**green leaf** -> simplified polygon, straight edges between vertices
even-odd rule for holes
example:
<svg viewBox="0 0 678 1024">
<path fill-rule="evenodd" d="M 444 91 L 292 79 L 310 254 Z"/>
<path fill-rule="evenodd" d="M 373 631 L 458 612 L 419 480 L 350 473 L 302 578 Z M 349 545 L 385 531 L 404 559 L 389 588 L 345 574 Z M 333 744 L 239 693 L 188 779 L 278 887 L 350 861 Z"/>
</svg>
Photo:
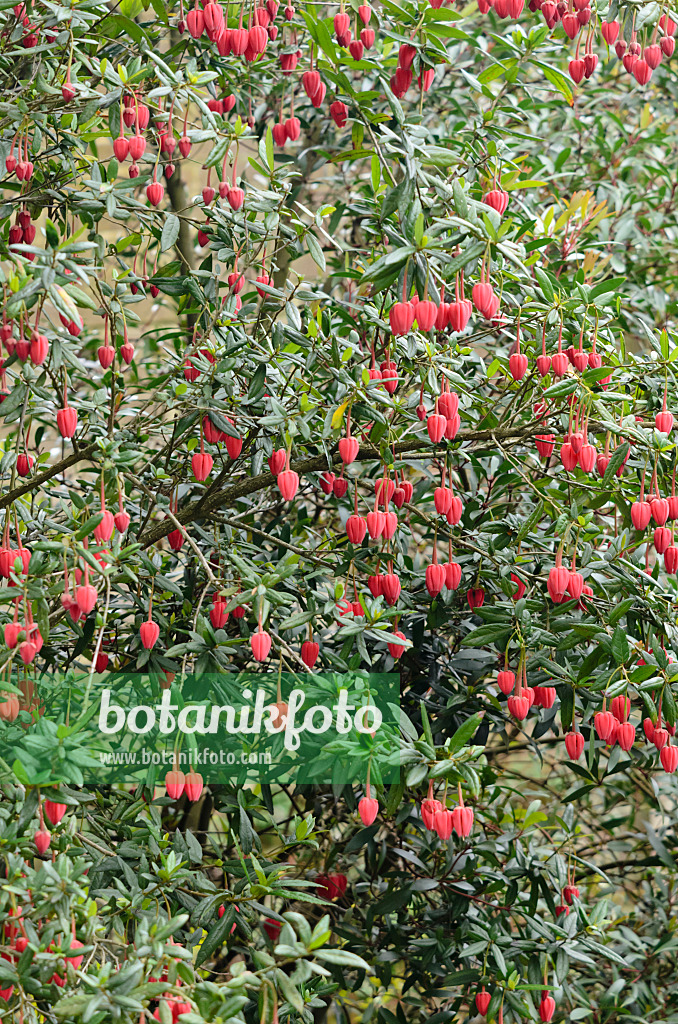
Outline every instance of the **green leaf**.
<svg viewBox="0 0 678 1024">
<path fill-rule="evenodd" d="M 48 244 L 54 249 L 58 247 L 60 240 L 60 236 L 56 225 L 48 218 L 45 219 L 45 231 Z"/>
<path fill-rule="evenodd" d="M 226 905 L 226 911 L 203 941 L 199 949 L 196 957 L 195 966 L 198 967 L 208 959 L 211 954 L 225 942 L 235 921 L 235 917 L 236 913 L 234 904 Z"/>
<path fill-rule="evenodd" d="M 591 301 L 595 300 L 598 296 L 611 292 L 617 292 L 621 286 L 626 281 L 626 277 L 615 277 L 599 283 L 591 288 L 589 295 Z"/>
<path fill-rule="evenodd" d="M 132 249 L 136 248 L 141 244 L 142 238 L 141 234 L 135 232 L 126 236 L 118 242 L 116 244 L 115 248 L 118 253 L 124 252 L 127 248 Z"/>
<path fill-rule="evenodd" d="M 573 95 L 570 82 L 560 71 L 548 64 L 538 61 L 533 61 L 533 63 L 540 68 L 544 76 L 561 94 L 567 100 L 568 104 L 572 105 L 573 99 Z"/>
<path fill-rule="evenodd" d="M 162 0 L 151 0 L 151 5 L 156 15 L 161 23 L 167 26 L 168 24 L 167 10 Z"/>
<path fill-rule="evenodd" d="M 311 936 L 307 943 L 307 948 L 311 951 L 320 947 L 329 940 L 331 934 L 330 927 L 330 917 L 326 913 L 315 925 Z"/>
<path fill-rule="evenodd" d="M 303 17 L 306 22 L 310 34 L 314 40 L 320 47 L 334 65 L 338 64 L 338 59 L 334 43 L 326 26 L 322 20 L 316 20 L 308 10 L 302 10 Z"/>
<path fill-rule="evenodd" d="M 209 418 L 219 430 L 227 434 L 232 437 L 239 438 L 241 435 L 236 426 L 227 418 L 215 409 L 210 409 L 208 413 Z"/>
<path fill-rule="evenodd" d="M 496 63 L 488 66 L 478 75 L 478 81 L 482 84 L 486 84 L 495 80 L 503 75 L 506 70 L 501 63 Z"/>
<path fill-rule="evenodd" d="M 250 383 L 250 387 L 247 396 L 247 402 L 254 402 L 265 390 L 267 363 L 260 363 L 252 377 Z"/>
<path fill-rule="evenodd" d="M 382 78 L 379 79 L 383 91 L 390 106 L 394 117 L 398 124 L 400 125 L 404 124 L 405 118 L 402 106 L 399 101 L 395 96 L 386 80 Z"/>
<path fill-rule="evenodd" d="M 161 252 L 166 251 L 176 244 L 180 231 L 180 219 L 174 214 L 168 213 L 163 226 L 161 238 Z"/>
<path fill-rule="evenodd" d="M 371 180 L 373 191 L 376 193 L 379 187 L 381 180 L 381 170 L 378 156 L 376 154 L 371 157 Z"/>
<path fill-rule="evenodd" d="M 544 393 L 544 398 L 550 398 L 563 397 L 572 393 L 579 388 L 579 384 L 576 378 L 570 377 L 565 379 L 558 381 L 550 386 Z"/>
<path fill-rule="evenodd" d="M 44 597 L 40 597 L 35 602 L 34 609 L 35 618 L 37 622 L 43 642 L 46 643 L 49 641 L 50 630 L 49 615 L 49 607 Z"/>
<path fill-rule="evenodd" d="M 61 1018 L 80 1016 L 92 1001 L 92 996 L 88 993 L 82 993 L 82 994 L 66 996 L 59 1000 L 52 1008 L 55 1015 Z M 95 1004 L 99 1001 L 95 998 Z"/>
<path fill-rule="evenodd" d="M 654 831 L 650 825 L 646 823 L 645 826 L 650 844 L 662 863 L 673 872 L 677 870 L 678 866 L 661 839 Z"/>
<path fill-rule="evenodd" d="M 470 968 L 465 968 L 446 975 L 446 983 L 451 986 L 458 985 L 467 985 L 477 983 L 480 979 L 481 973 L 478 969 Z"/>
<path fill-rule="evenodd" d="M 666 330 L 662 330 L 660 337 L 660 344 L 662 357 L 665 359 L 669 359 L 669 339 Z"/>
<path fill-rule="evenodd" d="M 2 403 L 1 409 L 3 416 L 7 421 L 10 415 L 23 405 L 26 392 L 26 386 L 22 383 L 18 381 L 14 385 L 8 397 Z"/>
<path fill-rule="evenodd" d="M 80 541 L 92 534 L 97 527 L 101 522 L 103 518 L 103 513 L 100 512 L 86 520 L 86 521 L 75 534 L 75 539 Z"/>
<path fill-rule="evenodd" d="M 477 712 L 469 718 L 455 731 L 448 744 L 447 749 L 450 754 L 455 754 L 463 747 L 468 744 L 477 730 L 484 716 L 484 712 Z"/>
<path fill-rule="evenodd" d="M 119 7 L 120 7 L 120 11 L 126 18 L 133 19 L 137 17 L 142 12 L 143 8 L 142 0 L 121 0 Z"/>
<path fill-rule="evenodd" d="M 406 245 L 393 250 L 381 257 L 368 267 L 367 271 L 362 276 L 362 281 L 370 281 L 376 278 L 384 269 L 389 268 L 398 270 L 415 251 L 414 246 Z"/>
<path fill-rule="evenodd" d="M 626 442 L 620 445 L 614 450 L 612 454 L 601 483 L 601 489 L 604 490 L 609 487 L 617 471 L 624 462 L 629 451 L 630 447 L 630 443 Z"/>
<path fill-rule="evenodd" d="M 628 598 L 619 603 L 610 614 L 608 621 L 610 625 L 613 625 L 619 621 L 633 606 L 635 602 L 635 598 Z"/>
<path fill-rule="evenodd" d="M 662 691 L 662 713 L 667 722 L 670 726 L 674 726 L 678 718 L 678 712 L 673 692 L 671 686 L 667 682 Z"/>
<path fill-rule="evenodd" d="M 296 987 L 288 975 L 283 971 L 279 969 L 274 973 L 283 995 L 289 1004 L 302 1015 L 304 1008 L 304 1000 Z"/>
<path fill-rule="evenodd" d="M 459 217 L 465 220 L 468 220 L 469 210 L 466 196 L 458 180 L 456 178 L 453 184 L 453 193 L 455 209 Z"/>
<path fill-rule="evenodd" d="M 431 165 L 439 167 L 448 167 L 457 162 L 457 158 L 456 154 L 452 149 L 436 146 L 427 146 L 422 148 L 422 163 L 426 166 Z"/>
<path fill-rule="evenodd" d="M 544 510 L 544 503 L 541 499 L 537 506 L 530 515 L 523 523 L 520 528 L 516 537 L 516 544 L 521 543 L 541 520 Z"/>
<path fill-rule="evenodd" d="M 215 167 L 223 162 L 228 146 L 228 141 L 225 139 L 220 139 L 217 143 L 211 150 L 204 163 L 205 168 Z M 262 167 L 261 171 L 265 174 L 265 172 Z"/>
<path fill-rule="evenodd" d="M 22 763 L 19 759 L 15 759 L 12 765 L 12 770 L 18 781 L 25 786 L 31 786 L 31 781 Z"/>
<path fill-rule="evenodd" d="M 611 643 L 611 650 L 614 658 L 618 665 L 625 663 L 629 657 L 629 646 L 627 637 L 625 631 L 621 626 L 617 626 L 613 635 Z"/>
<path fill-rule="evenodd" d="M 644 707 L 646 716 L 651 718 L 652 722 L 656 725 L 657 719 L 657 710 L 649 694 L 642 690 L 639 690 L 639 695 Z"/>
<path fill-rule="evenodd" d="M 253 829 L 251 821 L 242 803 L 240 803 L 239 812 L 240 810 L 239 834 L 240 842 L 242 846 L 243 853 L 247 855 L 252 852 L 256 839 L 256 834 Z"/>
<path fill-rule="evenodd" d="M 324 272 L 326 269 L 326 265 L 325 256 L 321 247 L 316 237 L 313 233 L 309 232 L 306 238 L 307 243 L 310 254 L 317 266 Z"/>
<path fill-rule="evenodd" d="M 574 692 L 572 686 L 567 685 L 557 687 L 560 700 L 560 714 L 562 727 L 564 731 L 569 731 L 572 726 L 574 711 Z"/>
<path fill-rule="evenodd" d="M 275 168 L 273 142 L 272 129 L 269 123 L 266 133 L 266 158 L 269 170 L 273 173 Z"/>
<path fill-rule="evenodd" d="M 538 282 L 543 295 L 548 303 L 552 303 L 555 297 L 555 293 L 552 285 L 546 273 L 540 268 L 535 266 L 534 269 L 535 276 Z"/>
<path fill-rule="evenodd" d="M 350 951 L 343 949 L 336 949 L 330 950 L 320 949 L 316 951 L 316 957 L 328 963 L 341 966 L 352 967 L 364 970 L 369 974 L 373 973 L 372 967 L 363 959 Z"/>
<path fill-rule="evenodd" d="M 512 626 L 508 623 L 494 623 L 481 626 L 467 634 L 461 643 L 465 646 L 480 646 L 490 643 L 495 643 L 499 645 L 505 645 L 512 631 Z"/>
</svg>

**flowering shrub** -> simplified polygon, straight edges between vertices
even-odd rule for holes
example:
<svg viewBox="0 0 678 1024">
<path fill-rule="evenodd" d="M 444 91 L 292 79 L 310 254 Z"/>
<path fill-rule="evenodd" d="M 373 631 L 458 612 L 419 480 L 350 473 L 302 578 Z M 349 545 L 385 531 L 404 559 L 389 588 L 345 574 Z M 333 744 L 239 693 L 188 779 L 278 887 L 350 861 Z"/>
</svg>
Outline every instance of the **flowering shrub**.
<svg viewBox="0 0 678 1024">
<path fill-rule="evenodd" d="M 177 3 L 0 4 L 2 362 L 1 733 L 0 798 L 0 1013 L 4 1021 L 264 1022 L 512 1020 L 671 1020 L 678 1002 L 675 953 L 677 707 L 676 380 L 676 119 L 671 72 L 676 13 L 663 4 L 509 0 L 358 5 Z M 143 672 L 151 699 L 194 672 L 396 672 L 401 679 L 401 781 L 385 785 L 377 755 L 360 784 L 218 783 L 175 767 L 134 786 L 83 786 L 87 758 L 69 709 L 50 706 L 57 676 L 85 672 L 89 696 L 110 671 Z"/>
</svg>

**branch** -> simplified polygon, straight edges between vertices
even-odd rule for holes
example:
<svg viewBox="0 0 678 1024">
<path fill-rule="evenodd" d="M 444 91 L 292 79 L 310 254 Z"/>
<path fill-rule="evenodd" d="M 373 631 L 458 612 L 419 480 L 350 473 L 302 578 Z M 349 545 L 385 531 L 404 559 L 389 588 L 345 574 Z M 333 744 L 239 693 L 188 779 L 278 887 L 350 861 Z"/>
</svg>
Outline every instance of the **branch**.
<svg viewBox="0 0 678 1024">
<path fill-rule="evenodd" d="M 176 519 L 181 525 L 185 525 L 212 512 L 233 507 L 237 500 L 274 485 L 277 479 L 268 471 L 244 480 L 224 490 L 212 492 L 187 505 L 176 513 Z M 460 430 L 455 438 L 456 442 L 506 440 L 512 438 L 520 439 L 533 436 L 544 431 L 544 427 L 539 425 L 522 429 L 511 428 L 488 430 Z M 308 473 L 320 471 L 343 464 L 339 454 L 335 451 L 329 461 L 324 453 L 305 460 L 292 463 L 290 468 L 297 472 L 300 477 Z M 171 532 L 174 527 L 172 520 L 166 519 L 155 524 L 138 536 L 138 542 L 145 548 L 155 543 Z M 422 438 L 413 438 L 396 444 L 393 448 L 395 454 L 411 454 L 420 450 L 427 454 L 432 454 L 436 447 Z M 361 446 L 356 461 L 373 461 L 379 458 L 379 452 L 372 446 Z"/>
<path fill-rule="evenodd" d="M 79 462 L 89 460 L 97 449 L 97 444 L 90 444 L 85 449 L 80 449 L 46 469 L 35 476 L 30 478 L 24 483 L 16 487 L 0 498 L 0 509 L 5 508 L 24 495 L 40 487 L 46 482 Z"/>
<path fill-rule="evenodd" d="M 219 584 L 203 554 L 193 538 L 187 532 L 183 526 L 176 518 L 171 509 L 166 509 L 165 513 L 170 521 L 176 529 L 178 529 L 184 539 L 188 543 L 203 566 L 208 580 L 212 586 L 218 589 Z M 150 489 L 145 486 L 138 478 L 129 473 L 124 474 L 132 483 L 138 487 L 148 496 L 154 500 L 155 496 Z"/>
</svg>

